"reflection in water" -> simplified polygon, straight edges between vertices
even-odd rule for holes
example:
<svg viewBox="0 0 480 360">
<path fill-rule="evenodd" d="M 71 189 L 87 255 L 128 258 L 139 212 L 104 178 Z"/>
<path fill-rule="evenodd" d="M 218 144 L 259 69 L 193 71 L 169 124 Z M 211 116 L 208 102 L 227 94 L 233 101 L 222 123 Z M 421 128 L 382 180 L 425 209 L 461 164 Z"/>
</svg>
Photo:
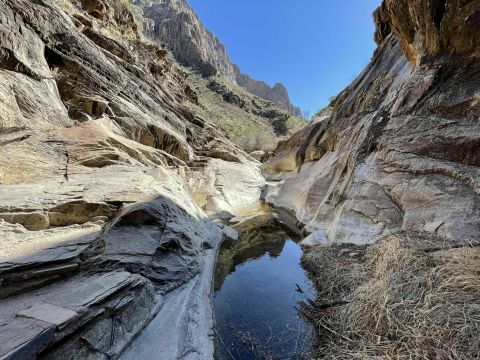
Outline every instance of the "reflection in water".
<svg viewBox="0 0 480 360">
<path fill-rule="evenodd" d="M 299 264 L 302 252 L 297 244 L 288 238 L 285 232 L 270 222 L 265 216 L 256 226 L 238 229 L 241 235 L 241 240 L 233 244 L 226 244 L 220 253 L 216 271 L 215 284 L 214 306 L 217 334 L 217 359 L 308 359 L 311 348 L 311 326 L 298 313 L 299 302 L 314 297 L 312 286 L 304 271 Z"/>
</svg>

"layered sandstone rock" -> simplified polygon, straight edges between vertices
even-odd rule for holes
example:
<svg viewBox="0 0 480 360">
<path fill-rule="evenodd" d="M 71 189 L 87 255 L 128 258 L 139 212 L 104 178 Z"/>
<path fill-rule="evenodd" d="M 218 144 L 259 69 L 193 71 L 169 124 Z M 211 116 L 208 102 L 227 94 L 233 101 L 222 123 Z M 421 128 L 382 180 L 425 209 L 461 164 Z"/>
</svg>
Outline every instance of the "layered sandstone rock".
<svg viewBox="0 0 480 360">
<path fill-rule="evenodd" d="M 217 249 L 225 233 L 207 217 L 206 211 L 234 216 L 240 207 L 257 202 L 264 183 L 257 162 L 224 137 L 218 129 L 182 104 L 195 100 L 196 93 L 187 85 L 187 74 L 157 45 L 142 41 L 133 15 L 123 1 L 111 0 L 59 2 L 48 0 L 5 0 L 0 5 L 0 105 L 0 276 L 0 357 L 8 359 L 99 359 L 129 357 L 140 344 L 145 359 L 161 354 L 163 359 L 178 359 L 193 351 L 201 359 L 213 357 L 212 326 L 210 295 L 213 268 Z M 128 352 L 124 351 L 149 323 L 145 336 L 153 329 L 159 349 L 142 347 L 142 336 Z"/>
<path fill-rule="evenodd" d="M 480 73 L 478 31 L 480 27 L 475 21 L 480 10 L 478 1 L 387 1 L 374 13 L 377 26 L 376 39 L 379 44 L 370 64 L 352 84 L 339 95 L 330 116 L 314 122 L 278 147 L 274 158 L 262 168 L 266 176 L 278 181 L 267 196 L 267 202 L 288 210 L 295 215 L 307 233 L 314 233 L 308 243 L 372 243 L 392 233 L 407 232 L 440 244 L 466 244 L 480 240 L 480 124 L 478 120 L 480 92 Z"/>
<path fill-rule="evenodd" d="M 224 46 L 216 36 L 205 28 L 194 11 L 185 0 L 165 0 L 163 1 L 131 1 L 144 8 L 144 13 L 146 17 L 153 20 L 155 24 L 154 30 L 146 33 L 151 37 L 157 39 L 172 50 L 177 60 L 182 64 L 200 71 L 205 76 L 219 75 L 241 86 L 251 93 L 273 102 L 294 116 L 300 116 L 302 111 L 291 103 L 287 90 L 281 83 L 272 87 L 262 81 L 255 80 L 240 71 L 239 67 L 232 63 Z"/>
</svg>

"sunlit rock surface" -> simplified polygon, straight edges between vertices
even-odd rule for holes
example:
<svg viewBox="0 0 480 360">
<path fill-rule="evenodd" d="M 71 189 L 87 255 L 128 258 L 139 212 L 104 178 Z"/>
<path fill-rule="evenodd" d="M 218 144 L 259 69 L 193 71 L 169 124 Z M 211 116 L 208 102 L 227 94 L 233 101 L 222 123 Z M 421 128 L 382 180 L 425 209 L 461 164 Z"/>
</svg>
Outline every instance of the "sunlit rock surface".
<svg viewBox="0 0 480 360">
<path fill-rule="evenodd" d="M 412 232 L 435 239 L 440 243 L 466 244 L 480 240 L 480 124 L 478 120 L 480 91 L 478 24 L 479 5 L 477 1 L 385 1 L 375 14 L 377 28 L 376 39 L 379 45 L 370 63 L 354 82 L 337 97 L 332 115 L 325 119 L 314 122 L 278 146 L 275 157 L 262 167 L 267 180 L 277 181 L 267 192 L 266 201 L 293 214 L 304 228 L 304 233 L 316 233 L 322 243 L 370 243 L 396 232 Z"/>
<path fill-rule="evenodd" d="M 187 75 L 158 45 L 142 40 L 136 20 L 124 2 L 112 0 L 59 2 L 51 1 L 4 0 L 0 5 L 0 179 L 0 359 L 110 359 L 137 353 L 138 346 L 143 347 L 142 358 L 178 359 L 184 357 L 206 359 L 213 357 L 213 323 L 210 300 L 214 263 L 219 244 L 227 234 L 208 218 L 207 213 L 227 212 L 234 217 L 240 209 L 257 201 L 264 183 L 258 168 L 260 164 L 229 141 L 217 128 L 188 109 L 183 103 L 196 98 L 186 82 Z M 157 348 L 146 348 L 141 345 L 152 327 L 168 336 L 156 336 Z"/>
</svg>

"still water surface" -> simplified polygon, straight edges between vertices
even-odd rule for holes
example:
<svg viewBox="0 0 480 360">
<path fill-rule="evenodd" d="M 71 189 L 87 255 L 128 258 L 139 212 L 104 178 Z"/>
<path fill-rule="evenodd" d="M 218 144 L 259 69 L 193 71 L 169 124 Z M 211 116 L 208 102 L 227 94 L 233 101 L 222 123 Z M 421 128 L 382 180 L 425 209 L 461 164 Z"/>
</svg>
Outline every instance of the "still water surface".
<svg viewBox="0 0 480 360">
<path fill-rule="evenodd" d="M 216 323 L 217 341 L 216 358 L 220 360 L 229 359 L 309 359 L 312 348 L 312 329 L 310 324 L 299 315 L 300 302 L 315 298 L 312 284 L 300 264 L 302 249 L 283 232 L 277 232 L 275 239 L 263 241 L 261 231 L 255 240 L 241 247 L 225 247 L 221 250 L 215 279 L 214 310 Z"/>
</svg>

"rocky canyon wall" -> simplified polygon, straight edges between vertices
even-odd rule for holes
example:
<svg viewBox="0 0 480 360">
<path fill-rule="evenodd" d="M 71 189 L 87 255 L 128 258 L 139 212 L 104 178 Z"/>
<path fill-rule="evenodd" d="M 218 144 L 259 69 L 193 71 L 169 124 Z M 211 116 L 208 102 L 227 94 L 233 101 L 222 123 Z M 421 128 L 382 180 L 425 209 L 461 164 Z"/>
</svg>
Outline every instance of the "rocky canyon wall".
<svg viewBox="0 0 480 360">
<path fill-rule="evenodd" d="M 197 94 L 187 83 L 187 74 L 160 46 L 144 39 L 130 7 L 123 1 L 110 0 L 52 1 L 5 0 L 0 2 L 0 226 L 0 359 L 95 359 L 138 358 L 138 349 L 124 351 L 140 333 L 154 338 L 157 348 L 141 346 L 143 359 L 156 358 L 169 359 L 184 358 L 193 353 L 200 358 L 212 358 L 213 347 L 212 319 L 210 297 L 213 266 L 220 241 L 228 233 L 208 219 L 207 213 L 234 214 L 242 208 L 257 202 L 264 183 L 256 161 L 230 142 L 216 126 L 190 110 L 186 104 L 197 101 Z M 153 320 L 155 326 L 144 329 Z"/>
<path fill-rule="evenodd" d="M 407 233 L 432 244 L 471 244 L 480 241 L 480 101 L 479 23 L 480 7 L 478 1 L 402 0 L 385 0 L 374 16 L 377 28 L 375 36 L 378 46 L 369 65 L 336 99 L 332 115 L 315 121 L 279 146 L 273 159 L 262 167 L 268 179 L 277 181 L 266 197 L 267 202 L 287 210 L 297 218 L 312 243 L 322 244 L 335 243 L 371 244 L 394 233 Z"/>
<path fill-rule="evenodd" d="M 131 1 L 141 6 L 144 10 L 145 17 L 154 21 L 147 34 L 151 37 L 157 39 L 173 52 L 177 60 L 184 65 L 198 70 L 205 76 L 219 75 L 244 88 L 253 94 L 273 102 L 294 116 L 301 116 L 301 109 L 291 104 L 287 89 L 280 83 L 272 87 L 262 81 L 258 81 L 243 73 L 238 66 L 232 63 L 224 46 L 216 36 L 205 28 L 194 11 L 185 0 L 145 1 Z"/>
</svg>

